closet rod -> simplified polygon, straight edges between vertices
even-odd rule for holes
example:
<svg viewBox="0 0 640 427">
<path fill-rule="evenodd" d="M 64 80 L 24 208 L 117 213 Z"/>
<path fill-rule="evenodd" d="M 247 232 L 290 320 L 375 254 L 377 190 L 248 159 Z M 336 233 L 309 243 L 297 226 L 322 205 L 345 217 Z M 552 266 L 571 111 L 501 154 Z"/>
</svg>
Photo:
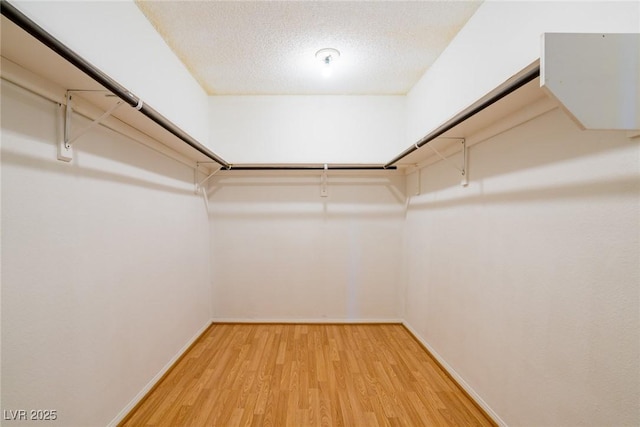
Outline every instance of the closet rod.
<svg viewBox="0 0 640 427">
<path fill-rule="evenodd" d="M 424 137 L 414 145 L 402 152 L 392 160 L 384 165 L 385 168 L 388 168 L 407 156 L 445 133 L 508 95 L 536 78 L 540 76 L 540 66 L 538 65 L 533 69 L 504 87 L 500 89 L 497 93 L 478 105 L 455 116 L 433 131 Z"/>
<path fill-rule="evenodd" d="M 394 170 L 398 168 L 395 166 L 386 167 L 382 165 L 328 165 L 325 169 L 325 165 L 315 166 L 303 166 L 297 165 L 285 166 L 287 165 L 279 166 L 240 166 L 231 165 L 228 170 L 248 171 L 275 170 L 289 170 L 293 171 L 312 170 Z"/>
<path fill-rule="evenodd" d="M 7 1 L 0 0 L 0 13 L 6 17 L 32 36 L 83 72 L 105 88 L 136 109 L 160 126 L 205 156 L 219 164 L 224 168 L 228 169 L 231 165 L 207 148 L 148 105 L 144 104 L 142 100 L 130 92 L 124 87 L 69 48 L 39 26 Z"/>
</svg>

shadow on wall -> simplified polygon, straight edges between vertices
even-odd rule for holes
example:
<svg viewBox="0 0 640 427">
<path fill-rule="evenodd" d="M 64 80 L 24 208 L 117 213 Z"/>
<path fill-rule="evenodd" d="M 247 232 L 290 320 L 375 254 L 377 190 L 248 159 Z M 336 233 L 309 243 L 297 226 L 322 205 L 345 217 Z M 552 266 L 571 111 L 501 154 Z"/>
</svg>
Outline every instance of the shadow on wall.
<svg viewBox="0 0 640 427">
<path fill-rule="evenodd" d="M 61 123 L 58 118 L 59 110 L 57 104 L 53 103 L 3 80 L 2 85 L 2 130 L 3 134 L 2 155 L 2 163 L 41 171 L 120 183 L 159 191 L 193 195 L 193 172 L 191 168 L 152 150 L 112 130 L 97 126 L 74 143 L 74 159 L 69 163 L 57 160 L 57 140 L 62 134 Z M 73 119 L 73 129 L 80 129 L 90 123 L 88 119 L 75 115 Z M 44 151 L 42 145 L 48 146 Z M 148 176 L 147 180 L 140 176 Z"/>
<path fill-rule="evenodd" d="M 322 217 L 326 218 L 349 217 L 381 218 L 396 217 L 405 211 L 404 175 L 373 175 L 333 176 L 329 174 L 326 182 L 327 196 L 321 197 L 322 180 L 321 173 L 310 175 L 275 176 L 271 173 L 258 176 L 220 176 L 209 186 L 210 218 L 229 218 L 294 219 L 304 217 Z"/>
<path fill-rule="evenodd" d="M 174 186 L 161 184 L 156 182 L 136 178 L 112 172 L 66 164 L 52 160 L 51 161 L 6 151 L 2 151 L 2 163 L 29 168 L 40 171 L 71 176 L 82 176 L 83 178 L 101 180 L 158 191 L 176 194 L 194 196 L 193 190 L 183 189 Z"/>
<path fill-rule="evenodd" d="M 460 174 L 441 161 L 422 170 L 420 176 L 420 196 L 411 198 L 412 208 L 436 208 L 483 203 L 518 203 L 540 200 L 582 198 L 589 196 L 613 196 L 617 194 L 639 193 L 640 181 L 638 174 L 603 175 L 594 180 L 594 174 L 598 175 L 598 157 L 606 156 L 608 152 L 637 147 L 640 139 L 629 139 L 623 131 L 582 131 L 559 109 L 555 109 L 541 116 L 469 148 L 468 157 L 469 187 L 460 187 Z M 414 194 L 417 187 L 418 174 L 414 173 L 408 179 L 407 195 Z M 445 198 L 439 195 L 442 190 L 451 190 Z M 637 157 L 630 156 L 628 161 L 637 163 Z M 528 171 L 526 179 L 518 173 Z M 590 177 L 588 181 L 583 180 L 582 175 Z M 584 165 L 593 165 L 587 171 Z M 533 181 L 531 176 L 537 177 L 538 181 Z"/>
<path fill-rule="evenodd" d="M 636 176 L 605 181 L 593 181 L 569 185 L 562 185 L 545 188 L 518 190 L 487 194 L 475 194 L 458 198 L 443 200 L 428 200 L 412 203 L 412 209 L 441 209 L 456 206 L 484 204 L 498 204 L 531 202 L 543 200 L 558 199 L 564 199 L 568 200 L 572 198 L 580 199 L 590 196 L 609 196 L 613 197 L 624 194 L 640 194 L 640 179 Z"/>
</svg>

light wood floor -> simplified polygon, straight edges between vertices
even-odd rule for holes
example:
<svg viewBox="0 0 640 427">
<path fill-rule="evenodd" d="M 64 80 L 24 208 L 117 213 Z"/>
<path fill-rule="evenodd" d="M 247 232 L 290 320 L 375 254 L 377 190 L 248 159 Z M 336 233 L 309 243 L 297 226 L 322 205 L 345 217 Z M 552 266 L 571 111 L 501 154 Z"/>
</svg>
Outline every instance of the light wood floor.
<svg viewBox="0 0 640 427">
<path fill-rule="evenodd" d="M 213 324 L 174 368 L 122 425 L 129 426 L 297 426 L 434 426 L 493 425 L 460 390 L 401 325 L 309 325 Z"/>
</svg>

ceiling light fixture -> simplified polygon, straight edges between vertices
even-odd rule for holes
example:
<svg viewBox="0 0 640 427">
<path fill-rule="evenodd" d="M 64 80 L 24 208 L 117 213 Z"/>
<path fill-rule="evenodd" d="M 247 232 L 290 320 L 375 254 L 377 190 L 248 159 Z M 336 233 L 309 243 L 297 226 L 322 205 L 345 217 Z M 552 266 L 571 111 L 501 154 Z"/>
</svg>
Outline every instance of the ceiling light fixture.
<svg viewBox="0 0 640 427">
<path fill-rule="evenodd" d="M 315 57 L 323 63 L 323 70 L 322 74 L 326 79 L 332 75 L 332 62 L 336 61 L 340 57 L 340 53 L 337 49 L 331 48 L 323 48 L 316 52 Z"/>
</svg>

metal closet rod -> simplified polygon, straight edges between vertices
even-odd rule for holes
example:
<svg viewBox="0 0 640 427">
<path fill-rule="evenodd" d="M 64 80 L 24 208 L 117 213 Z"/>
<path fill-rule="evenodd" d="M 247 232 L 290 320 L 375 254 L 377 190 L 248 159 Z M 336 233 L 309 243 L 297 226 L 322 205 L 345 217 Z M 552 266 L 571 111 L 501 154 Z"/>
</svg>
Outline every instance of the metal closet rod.
<svg viewBox="0 0 640 427">
<path fill-rule="evenodd" d="M 397 156 L 392 160 L 384 165 L 385 168 L 388 168 L 413 152 L 444 134 L 445 133 L 488 107 L 541 75 L 539 65 L 500 90 L 494 95 L 483 102 L 467 111 L 463 111 L 421 139 L 413 146 L 407 149 Z"/>
<path fill-rule="evenodd" d="M 118 97 L 139 111 L 160 126 L 196 150 L 225 168 L 229 168 L 230 164 L 214 153 L 167 119 L 157 111 L 144 103 L 141 99 L 131 93 L 124 87 L 62 43 L 5 0 L 0 0 L 0 13 L 66 60 Z"/>
<path fill-rule="evenodd" d="M 138 110 L 157 124 L 199 152 L 228 170 L 324 170 L 325 166 L 233 166 L 189 135 L 125 88 L 58 40 L 35 23 L 6 0 L 0 0 L 0 13 L 69 62 L 111 92 L 130 105 Z M 336 165 L 326 168 L 334 170 L 388 170 L 397 169 L 393 165 L 418 149 L 519 88 L 539 76 L 541 70 L 538 66 L 506 87 L 490 98 L 479 105 L 454 117 L 384 165 L 342 166 Z"/>
<path fill-rule="evenodd" d="M 312 170 L 391 170 L 396 170 L 397 166 L 392 166 L 386 167 L 382 165 L 333 165 L 327 164 L 326 167 L 323 165 L 310 165 L 306 166 L 302 165 L 293 165 L 271 166 L 267 165 L 263 166 L 251 166 L 231 165 L 228 170 L 248 171 L 275 170 L 289 170 L 293 171 Z"/>
</svg>

